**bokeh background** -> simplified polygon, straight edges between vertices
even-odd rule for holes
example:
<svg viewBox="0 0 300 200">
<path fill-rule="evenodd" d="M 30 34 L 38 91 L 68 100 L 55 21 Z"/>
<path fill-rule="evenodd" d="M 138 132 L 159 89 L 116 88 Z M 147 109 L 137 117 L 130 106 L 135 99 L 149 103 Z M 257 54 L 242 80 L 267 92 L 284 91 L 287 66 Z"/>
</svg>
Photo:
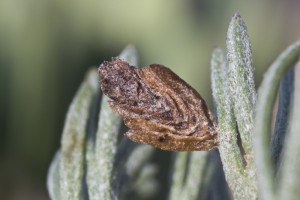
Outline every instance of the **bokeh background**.
<svg viewBox="0 0 300 200">
<path fill-rule="evenodd" d="M 215 46 L 225 47 L 226 32 L 231 16 L 238 10 L 247 25 L 252 46 L 255 70 L 256 85 L 259 85 L 265 70 L 283 49 L 298 39 L 300 35 L 300 1 L 294 0 L 278 1 L 280 0 L 249 1 L 229 0 L 225 1 L 211 0 L 129 0 L 125 1 L 119 0 L 110 1 L 96 0 L 77 1 L 65 0 L 0 0 L 0 7 L 0 132 L 0 199 L 7 199 L 11 200 L 20 199 L 49 199 L 46 188 L 46 176 L 48 167 L 55 152 L 59 147 L 59 141 L 63 126 L 65 114 L 74 95 L 88 68 L 92 66 L 97 66 L 103 61 L 115 56 L 129 43 L 135 45 L 139 54 L 139 65 L 143 66 L 155 63 L 159 63 L 169 67 L 199 91 L 212 108 L 212 103 L 210 77 L 210 55 Z"/>
</svg>

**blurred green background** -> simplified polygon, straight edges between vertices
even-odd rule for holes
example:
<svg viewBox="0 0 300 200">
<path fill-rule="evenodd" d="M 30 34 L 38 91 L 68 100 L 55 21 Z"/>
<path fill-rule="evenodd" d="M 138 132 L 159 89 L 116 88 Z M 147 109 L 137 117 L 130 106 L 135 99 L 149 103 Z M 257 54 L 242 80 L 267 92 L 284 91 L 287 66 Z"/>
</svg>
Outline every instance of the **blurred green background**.
<svg viewBox="0 0 300 200">
<path fill-rule="evenodd" d="M 0 0 L 0 89 L 1 93 L 0 106 L 1 133 L 0 138 L 0 199 L 7 199 L 11 200 L 20 199 L 49 199 L 46 188 L 46 173 L 54 153 L 59 146 L 60 137 L 63 126 L 65 114 L 72 99 L 88 68 L 92 66 L 97 66 L 103 61 L 115 56 L 129 43 L 134 44 L 139 52 L 139 65 L 143 66 L 155 63 L 159 63 L 169 67 L 190 84 L 196 88 L 212 107 L 210 77 L 210 55 L 215 46 L 225 47 L 226 32 L 231 16 L 238 10 L 247 25 L 252 44 L 256 81 L 256 85 L 260 83 L 263 73 L 279 53 L 290 44 L 299 39 L 300 33 L 299 21 L 300 17 L 300 1 L 294 0 L 278 1 L 272 0 L 258 1 L 247 1 L 229 0 L 225 1 L 209 0 L 129 0 L 125 1 L 119 0 L 108 1 L 98 0 L 77 1 L 41 0 Z"/>
</svg>

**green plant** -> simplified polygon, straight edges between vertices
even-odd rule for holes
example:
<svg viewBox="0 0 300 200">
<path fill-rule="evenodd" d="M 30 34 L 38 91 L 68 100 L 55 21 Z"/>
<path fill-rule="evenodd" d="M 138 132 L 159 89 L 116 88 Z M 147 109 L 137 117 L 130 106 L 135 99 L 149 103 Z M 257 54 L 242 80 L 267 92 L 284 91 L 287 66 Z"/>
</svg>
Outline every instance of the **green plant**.
<svg viewBox="0 0 300 200">
<path fill-rule="evenodd" d="M 227 57 L 221 48 L 216 48 L 212 53 L 211 68 L 212 87 L 215 106 L 215 116 L 218 122 L 219 130 L 218 135 L 219 143 L 218 147 L 223 167 L 218 162 L 216 151 L 208 152 L 186 152 L 174 153 L 174 164 L 170 184 L 169 199 L 187 199 L 191 200 L 202 199 L 211 194 L 213 199 L 230 199 L 231 195 L 224 182 L 221 186 L 216 182 L 220 181 L 218 173 L 222 167 L 234 200 L 267 199 L 297 199 L 300 195 L 300 173 L 298 169 L 300 162 L 299 127 L 300 99 L 300 77 L 299 70 L 295 72 L 292 68 L 296 65 L 300 51 L 300 41 L 290 46 L 276 59 L 267 72 L 257 94 L 254 84 L 252 57 L 250 42 L 245 24 L 237 12 L 232 18 L 227 35 Z M 157 183 L 153 176 L 156 172 L 156 167 L 147 162 L 154 152 L 151 146 L 135 144 L 118 136 L 122 127 L 120 116 L 113 112 L 108 105 L 106 95 L 101 97 L 96 70 L 91 69 L 78 91 L 69 109 L 66 120 L 61 141 L 61 148 L 57 153 L 50 167 L 48 175 L 48 188 L 51 199 L 135 199 L 149 199 L 157 188 Z M 132 65 L 137 65 L 137 56 L 133 46 L 129 46 L 118 56 Z M 271 137 L 271 130 L 272 112 L 278 88 L 279 88 L 279 102 L 274 134 Z"/>
</svg>

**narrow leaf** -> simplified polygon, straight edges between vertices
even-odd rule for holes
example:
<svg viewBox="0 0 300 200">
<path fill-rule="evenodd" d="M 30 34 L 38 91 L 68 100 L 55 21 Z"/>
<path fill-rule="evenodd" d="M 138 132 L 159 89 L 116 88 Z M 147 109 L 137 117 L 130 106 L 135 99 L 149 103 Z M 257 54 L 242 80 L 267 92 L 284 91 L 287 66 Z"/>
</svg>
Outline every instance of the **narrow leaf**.
<svg viewBox="0 0 300 200">
<path fill-rule="evenodd" d="M 61 199 L 68 200 L 68 199 L 73 200 L 80 199 L 81 193 L 81 186 L 82 182 L 84 157 L 85 140 L 86 130 L 86 126 L 88 119 L 92 99 L 95 94 L 97 90 L 97 74 L 96 70 L 90 70 L 87 75 L 86 79 L 81 85 L 68 111 L 64 128 L 61 140 L 61 146 L 60 169 L 60 177 Z"/>
<path fill-rule="evenodd" d="M 234 112 L 242 142 L 243 147 L 247 155 L 247 159 L 251 159 L 247 162 L 251 162 L 252 156 L 252 142 L 251 138 L 253 128 L 254 112 L 254 108 L 256 100 L 256 94 L 254 82 L 252 58 L 252 52 L 250 44 L 250 40 L 248 35 L 246 26 L 244 22 L 239 13 L 235 13 L 229 25 L 226 44 L 227 44 L 227 55 L 229 67 L 228 73 L 229 77 L 229 82 L 230 94 L 232 99 Z"/>
<path fill-rule="evenodd" d="M 89 196 L 91 200 L 105 199 L 107 200 L 112 199 L 116 199 L 118 195 L 114 190 L 113 192 L 112 179 L 113 175 L 112 175 L 114 159 L 116 154 L 117 146 L 117 140 L 121 123 L 121 117 L 113 111 L 110 107 L 108 103 L 109 98 L 107 96 L 103 96 L 102 98 L 99 116 L 98 129 L 96 133 L 96 140 L 94 148 L 92 142 L 88 142 L 87 151 L 88 164 L 87 181 L 89 192 Z M 122 60 L 123 59 L 133 65 L 136 65 L 137 58 L 135 50 L 133 46 L 127 46 L 119 56 Z"/>
<path fill-rule="evenodd" d="M 218 113 L 219 129 L 219 142 L 220 140 L 219 149 L 221 158 L 226 179 L 234 195 L 235 199 L 255 199 L 257 195 L 252 183 L 248 180 L 244 171 L 243 159 L 239 148 L 237 142 L 237 136 L 236 125 L 232 107 L 232 103 L 229 96 L 229 92 L 227 74 L 227 65 L 224 53 L 221 49 L 217 48 L 213 51 L 211 63 L 211 72 L 213 96 L 216 103 Z"/>
<path fill-rule="evenodd" d="M 47 180 L 47 187 L 51 200 L 60 200 L 60 179 L 59 169 L 60 163 L 60 151 L 57 151 L 52 161 L 48 171 Z"/>
<path fill-rule="evenodd" d="M 289 119 L 291 100 L 293 96 L 294 86 L 294 68 L 293 68 L 289 70 L 289 71 L 283 78 L 280 83 L 278 108 L 275 127 L 275 131 L 274 135 L 272 139 L 272 155 L 275 167 L 276 172 L 279 166 L 281 154 L 284 143 L 284 141 L 287 130 Z"/>
<path fill-rule="evenodd" d="M 205 169 L 203 168 L 205 167 L 207 162 L 208 152 L 202 151 L 196 151 L 190 153 L 190 161 L 188 166 L 189 166 L 184 187 L 182 193 L 182 198 L 180 199 L 196 200 L 199 194 L 199 190 L 204 187 L 207 188 L 208 184 L 208 182 L 204 182 L 204 169 L 209 178 L 211 177 L 212 173 L 210 173 L 214 170 L 209 169 Z"/>
<path fill-rule="evenodd" d="M 300 172 L 299 168 L 300 164 L 300 147 L 299 143 L 300 139 L 300 125 L 299 121 L 300 117 L 300 64 L 299 62 L 295 71 L 295 89 L 292 114 L 291 119 L 290 129 L 286 139 L 285 145 L 285 149 L 283 159 L 281 178 L 279 182 L 280 184 L 280 199 L 295 200 L 299 199 L 300 193 Z"/>
<path fill-rule="evenodd" d="M 124 195 L 127 191 L 132 191 L 144 197 L 154 195 L 157 191 L 159 186 L 156 179 L 154 177 L 158 170 L 156 165 L 150 164 L 148 162 L 153 154 L 155 149 L 155 148 L 151 147 L 153 146 L 140 144 L 133 150 L 124 166 L 119 166 L 124 168 L 126 179 L 124 176 L 122 180 L 118 180 L 121 184 L 121 190 Z M 155 182 L 155 185 L 150 185 Z M 119 198 L 122 199 L 124 198 Z"/>
<path fill-rule="evenodd" d="M 254 145 L 255 161 L 257 169 L 258 179 L 260 190 L 262 200 L 276 199 L 275 193 L 274 174 L 274 169 L 272 164 L 271 157 L 270 144 L 269 144 L 271 133 L 270 127 L 272 116 L 272 111 L 280 81 L 283 75 L 287 72 L 290 67 L 294 66 L 297 61 L 299 57 L 300 49 L 300 40 L 294 44 L 288 47 L 273 63 L 266 72 L 258 92 L 258 99 L 256 107 L 255 125 L 254 134 Z"/>
<path fill-rule="evenodd" d="M 171 190 L 169 195 L 169 199 L 172 200 L 181 200 L 181 194 L 184 184 L 184 179 L 186 170 L 186 166 L 188 158 L 188 152 L 177 152 L 175 153 L 174 153 L 176 157 L 175 156 L 174 170 L 173 168 L 172 179 Z"/>
<path fill-rule="evenodd" d="M 114 180 L 113 184 L 114 188 L 113 188 L 116 193 L 122 196 L 125 193 L 132 189 L 132 183 L 135 182 L 142 169 L 147 162 L 151 157 L 154 152 L 155 148 L 148 145 L 139 144 L 135 143 L 128 139 L 124 138 L 118 150 L 114 164 L 114 176 L 113 180 Z M 123 184 L 126 182 L 128 184 Z"/>
</svg>

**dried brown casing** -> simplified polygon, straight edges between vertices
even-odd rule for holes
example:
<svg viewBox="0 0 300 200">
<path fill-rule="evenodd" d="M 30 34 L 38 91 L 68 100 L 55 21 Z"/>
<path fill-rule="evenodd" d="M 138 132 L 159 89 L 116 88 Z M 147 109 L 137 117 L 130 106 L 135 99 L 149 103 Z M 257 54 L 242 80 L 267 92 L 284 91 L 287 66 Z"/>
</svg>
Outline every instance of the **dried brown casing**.
<svg viewBox="0 0 300 200">
<path fill-rule="evenodd" d="M 126 125 L 131 129 L 123 135 L 136 142 L 149 144 L 160 149 L 174 151 L 188 151 L 209 150 L 218 146 L 217 130 L 217 126 L 210 111 L 209 111 L 205 100 L 189 85 L 168 68 L 158 64 L 152 64 L 141 69 L 135 66 L 131 66 L 126 62 L 118 58 L 112 58 L 112 62 L 103 62 L 100 66 L 98 70 L 103 78 L 100 82 L 101 90 L 113 101 L 108 101 L 112 109 L 122 116 Z"/>
</svg>

